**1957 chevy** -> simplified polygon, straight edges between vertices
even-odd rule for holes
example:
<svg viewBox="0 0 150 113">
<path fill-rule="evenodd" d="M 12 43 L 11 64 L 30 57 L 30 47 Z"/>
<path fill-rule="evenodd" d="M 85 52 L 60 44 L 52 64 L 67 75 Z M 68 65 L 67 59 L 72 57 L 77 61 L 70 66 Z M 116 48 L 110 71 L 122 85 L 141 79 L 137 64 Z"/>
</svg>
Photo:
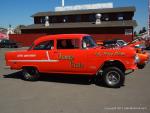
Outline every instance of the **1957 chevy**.
<svg viewBox="0 0 150 113">
<path fill-rule="evenodd" d="M 86 34 L 62 34 L 58 35 L 55 35 L 45 36 L 38 39 L 34 41 L 31 47 L 27 50 L 8 52 L 5 53 L 6 65 L 8 66 L 12 69 L 18 70 L 22 70 L 22 74 L 25 80 L 36 80 L 40 77 L 40 73 L 53 73 L 74 74 L 87 75 L 92 78 L 92 77 L 96 78 L 97 83 L 98 82 L 102 81 L 103 82 L 109 87 L 119 87 L 123 85 L 125 78 L 125 72 L 128 70 L 133 70 L 137 69 L 137 64 L 139 61 L 139 59 L 134 49 L 130 47 L 126 48 L 106 48 L 97 46 L 96 44 L 90 35 Z"/>
</svg>

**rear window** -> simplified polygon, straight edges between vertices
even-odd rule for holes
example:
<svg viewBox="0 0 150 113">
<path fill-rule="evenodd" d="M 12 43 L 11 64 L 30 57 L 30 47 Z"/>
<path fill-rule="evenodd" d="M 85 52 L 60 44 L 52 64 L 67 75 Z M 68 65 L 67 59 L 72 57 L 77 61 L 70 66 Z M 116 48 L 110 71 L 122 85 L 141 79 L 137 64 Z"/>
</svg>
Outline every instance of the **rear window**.
<svg viewBox="0 0 150 113">
<path fill-rule="evenodd" d="M 39 44 L 35 46 L 33 50 L 50 50 L 54 48 L 54 41 L 52 40 L 48 41 L 41 42 L 40 44 Z"/>
</svg>

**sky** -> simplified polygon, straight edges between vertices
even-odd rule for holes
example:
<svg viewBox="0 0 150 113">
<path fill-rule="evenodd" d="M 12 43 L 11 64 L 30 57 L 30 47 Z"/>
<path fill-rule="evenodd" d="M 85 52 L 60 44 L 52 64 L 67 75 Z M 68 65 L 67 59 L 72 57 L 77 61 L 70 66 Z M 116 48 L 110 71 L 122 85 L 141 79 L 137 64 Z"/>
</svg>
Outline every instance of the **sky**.
<svg viewBox="0 0 150 113">
<path fill-rule="evenodd" d="M 21 24 L 22 25 L 28 25 L 33 24 L 33 18 L 31 17 L 34 13 L 46 11 L 53 11 L 55 7 L 60 6 L 61 6 L 61 0 L 0 0 L 0 27 L 5 27 L 6 29 L 9 25 L 9 24 L 13 26 L 11 27 L 14 27 Z M 65 0 L 65 6 L 73 5 L 90 4 L 99 3 L 112 2 L 114 6 L 115 7 L 134 6 L 136 7 L 136 11 L 135 13 L 134 20 L 136 20 L 138 24 L 138 25 L 135 30 L 138 31 L 143 27 L 147 27 L 148 17 L 148 0 Z"/>
</svg>

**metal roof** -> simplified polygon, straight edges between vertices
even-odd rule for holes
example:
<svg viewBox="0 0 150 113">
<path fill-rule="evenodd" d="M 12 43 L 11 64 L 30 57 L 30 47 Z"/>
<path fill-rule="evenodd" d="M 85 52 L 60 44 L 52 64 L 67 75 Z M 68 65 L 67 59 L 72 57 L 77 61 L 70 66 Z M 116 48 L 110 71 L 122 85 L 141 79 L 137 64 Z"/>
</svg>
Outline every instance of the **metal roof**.
<svg viewBox="0 0 150 113">
<path fill-rule="evenodd" d="M 86 14 L 101 13 L 112 13 L 127 12 L 135 12 L 136 10 L 137 9 L 133 6 L 129 6 L 131 7 L 123 7 L 111 8 L 97 9 L 83 10 L 68 11 L 59 11 L 53 12 L 55 11 L 42 12 L 34 13 L 36 14 L 32 15 L 32 17 L 45 16 L 53 16 L 68 15 L 82 14 Z"/>
<path fill-rule="evenodd" d="M 50 26 L 46 27 L 45 26 L 44 24 L 34 24 L 27 26 L 21 29 L 55 29 L 70 28 L 90 28 L 94 27 L 92 28 L 99 27 L 128 27 L 132 26 L 135 27 L 137 26 L 137 22 L 134 20 L 128 20 L 126 21 L 105 21 L 100 24 L 96 24 L 93 22 L 85 22 L 69 23 L 50 23 Z"/>
</svg>

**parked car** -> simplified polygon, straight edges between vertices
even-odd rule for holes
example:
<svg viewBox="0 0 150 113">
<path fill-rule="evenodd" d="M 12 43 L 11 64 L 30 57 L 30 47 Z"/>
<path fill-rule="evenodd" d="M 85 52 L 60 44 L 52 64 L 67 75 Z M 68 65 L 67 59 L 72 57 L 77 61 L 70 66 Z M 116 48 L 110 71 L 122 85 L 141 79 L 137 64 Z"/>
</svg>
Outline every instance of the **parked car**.
<svg viewBox="0 0 150 113">
<path fill-rule="evenodd" d="M 3 48 L 17 48 L 18 46 L 16 42 L 12 40 L 4 39 L 3 38 L 0 42 L 0 47 Z"/>
<path fill-rule="evenodd" d="M 123 85 L 125 80 L 125 74 L 127 70 L 131 70 L 132 71 L 136 69 L 137 69 L 137 63 L 139 62 L 139 58 L 134 49 L 130 47 L 122 48 L 109 49 L 109 48 L 98 47 L 90 35 L 84 34 L 62 34 L 60 35 L 55 35 L 45 36 L 35 40 L 29 50 L 16 51 L 10 52 L 6 52 L 5 56 L 6 62 L 6 66 L 12 69 L 18 70 L 22 70 L 22 74 L 24 79 L 27 80 L 38 80 L 40 73 L 54 73 L 73 74 L 88 75 L 90 79 L 91 78 L 95 78 L 96 82 L 99 83 L 102 81 L 106 86 L 111 87 L 119 87 Z"/>
<path fill-rule="evenodd" d="M 145 47 L 146 49 L 145 45 L 145 41 L 140 39 L 141 38 L 137 39 L 136 39 L 131 42 L 127 43 L 124 41 L 124 45 L 122 42 L 123 45 L 122 46 L 128 45 L 126 46 L 134 47 L 140 59 L 140 61 L 137 66 L 138 66 L 139 69 L 143 69 L 146 65 L 148 62 L 150 58 L 150 56 L 148 52 L 144 51 Z M 120 45 L 121 47 L 121 42 Z"/>
<path fill-rule="evenodd" d="M 138 38 L 126 44 L 128 45 L 128 46 L 137 48 L 146 49 L 145 42 L 146 41 L 141 38 Z"/>
</svg>

